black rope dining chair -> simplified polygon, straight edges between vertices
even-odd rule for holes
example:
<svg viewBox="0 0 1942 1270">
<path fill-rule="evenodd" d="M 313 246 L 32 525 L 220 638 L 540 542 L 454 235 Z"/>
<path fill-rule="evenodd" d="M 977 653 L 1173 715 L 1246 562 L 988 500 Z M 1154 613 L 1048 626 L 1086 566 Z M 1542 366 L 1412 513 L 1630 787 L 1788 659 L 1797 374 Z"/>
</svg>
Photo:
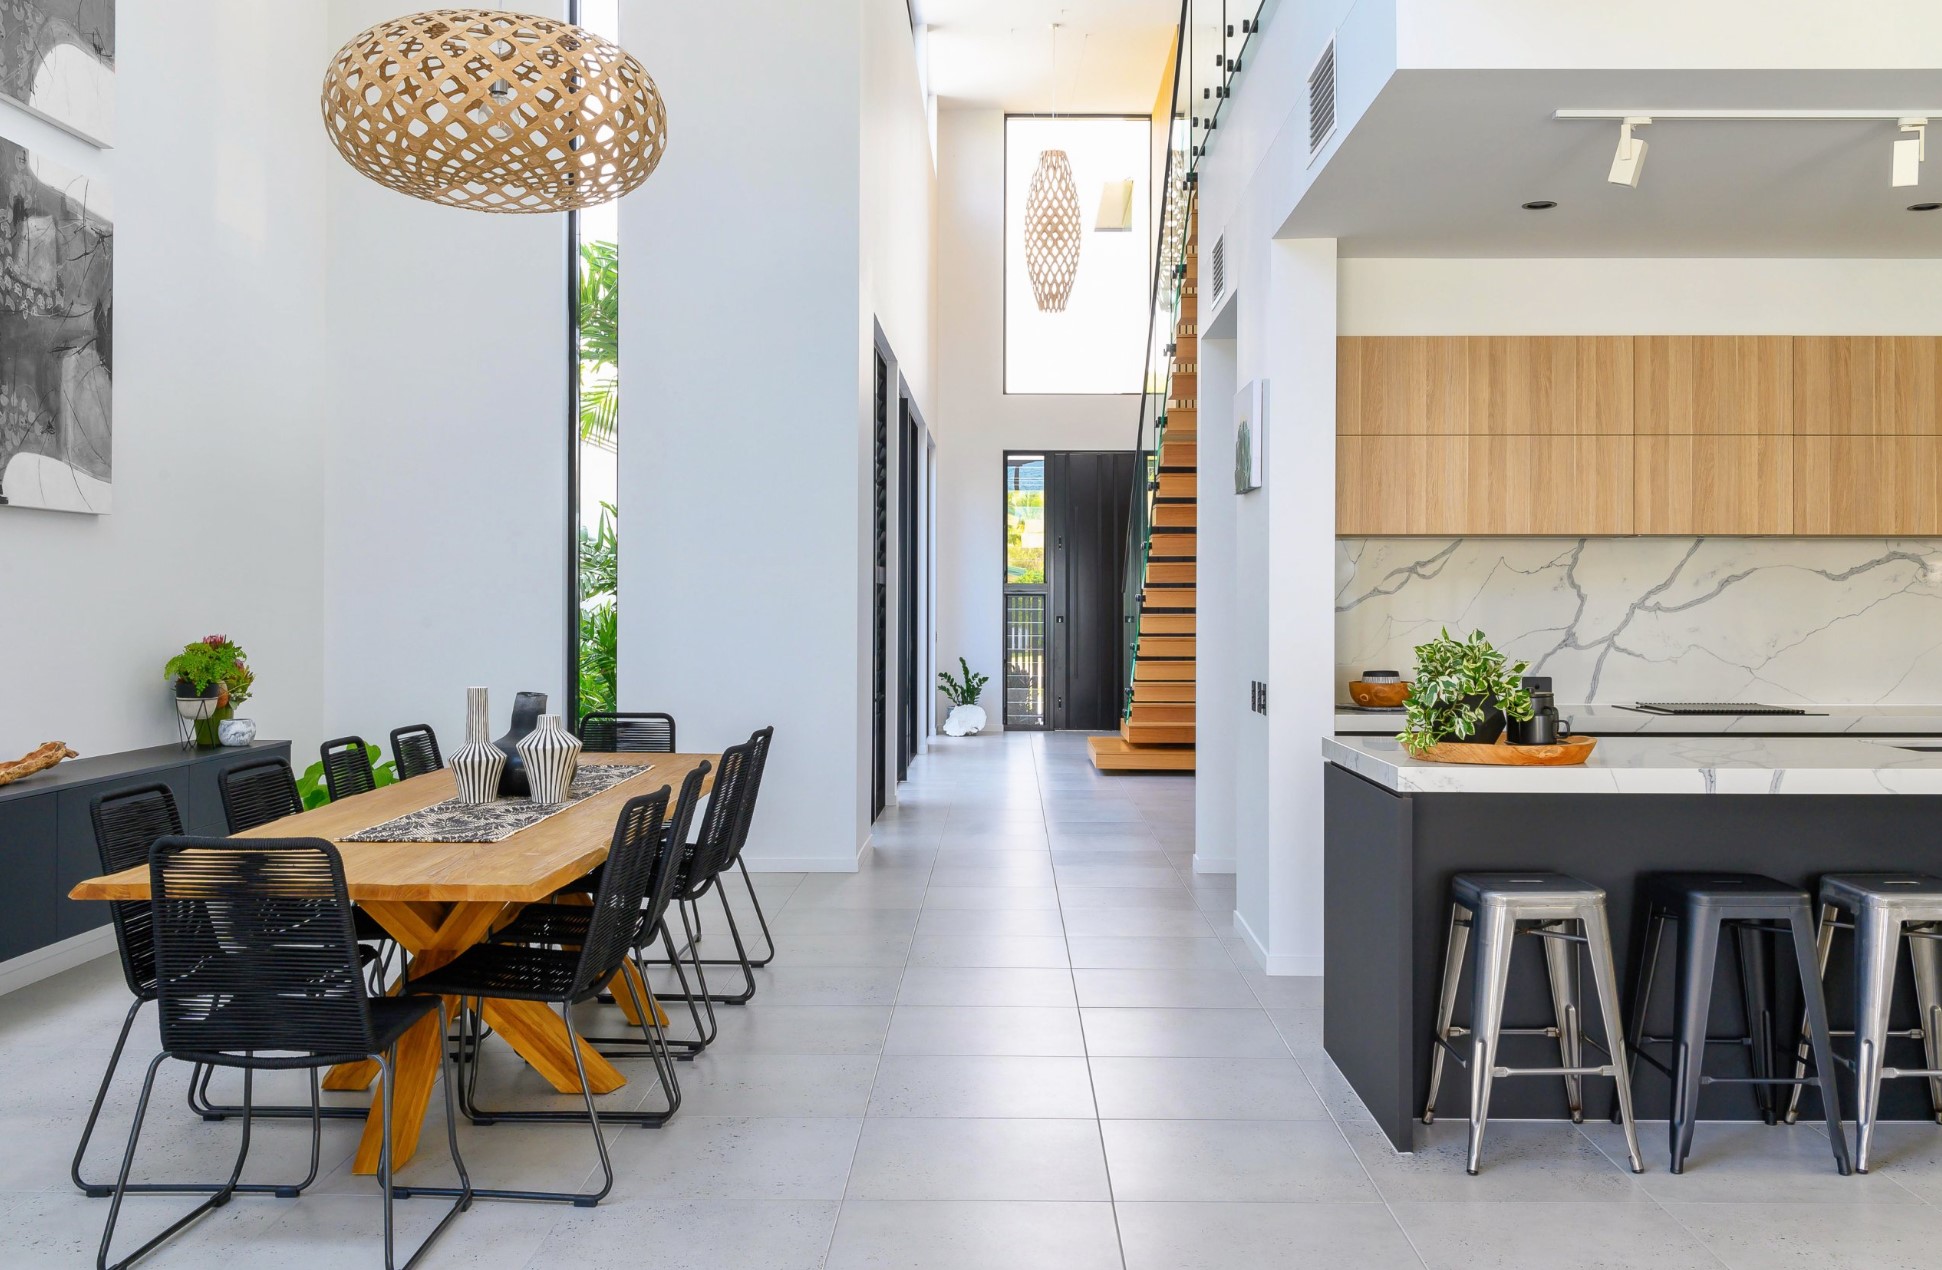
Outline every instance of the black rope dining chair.
<svg viewBox="0 0 1942 1270">
<path fill-rule="evenodd" d="M 326 787 L 332 801 L 370 792 L 376 788 L 376 779 L 369 755 L 369 748 L 363 738 L 353 735 L 325 742 L 320 748 Z"/>
<path fill-rule="evenodd" d="M 711 763 L 703 761 L 685 777 L 672 816 L 662 832 L 666 866 L 649 892 L 639 929 L 631 948 L 638 991 L 646 991 L 648 981 L 644 950 L 660 940 L 685 994 L 689 985 L 666 921 L 666 910 L 679 880 L 683 850 L 672 845 L 686 841 Z M 593 910 L 585 903 L 555 903 L 528 905 L 512 923 L 493 934 L 494 942 L 579 948 L 585 941 Z M 677 1046 L 686 1060 L 713 1039 L 712 1006 L 706 1026 L 695 1001 L 702 999 L 690 994 L 687 1001 L 699 1041 L 671 1040 L 658 1024 L 652 1037 L 583 1035 L 584 1039 L 596 1045 L 640 1046 L 646 1041 L 656 1062 L 672 1062 Z M 679 1104 L 678 1081 L 671 1066 L 664 1073 L 671 1109 Z M 621 1058 L 639 1055 L 602 1049 L 603 1056 Z M 605 1003 L 611 998 L 604 992 L 600 998 Z M 655 1004 L 650 991 L 648 1005 Z"/>
<path fill-rule="evenodd" d="M 673 853 L 664 844 L 664 825 L 672 790 L 664 785 L 658 792 L 630 799 L 619 814 L 606 864 L 578 950 L 491 942 L 475 945 L 448 964 L 410 983 L 410 991 L 458 997 L 471 1031 L 455 1051 L 468 1072 L 459 1105 L 474 1122 L 580 1122 L 590 1124 L 605 1181 L 598 1191 L 556 1192 L 474 1189 L 469 1193 L 482 1198 L 567 1202 L 579 1207 L 593 1207 L 611 1191 L 615 1177 L 601 1124 L 663 1124 L 678 1107 L 679 1091 L 672 1077 L 672 1061 L 656 1060 L 669 1106 L 663 1112 L 598 1112 L 587 1079 L 581 1045 L 570 1015 L 571 1006 L 595 998 L 621 971 L 649 916 L 648 896 L 670 893 Z M 475 1096 L 484 1026 L 481 1017 L 486 999 L 529 1001 L 556 1006 L 576 1066 L 586 1111 L 480 1111 Z M 655 1016 L 628 977 L 625 981 L 649 1044 L 654 1046 Z M 450 1195 L 454 1189 L 410 1187 L 402 1194 Z"/>
<path fill-rule="evenodd" d="M 708 1002 L 740 1005 L 752 999 L 757 986 L 753 971 L 772 962 L 776 950 L 750 876 L 740 857 L 745 845 L 773 731 L 773 727 L 759 730 L 746 742 L 724 752 L 704 824 L 691 852 L 687 872 L 676 893 L 692 966 L 701 978 L 707 966 L 739 966 L 743 987 L 735 993 L 713 993 L 701 989 Z M 750 956 L 725 889 L 719 884 L 722 873 L 738 865 L 768 950 L 760 959 Z M 700 902 L 711 890 L 716 894 L 736 955 L 725 958 L 704 958 L 698 948 L 703 937 Z M 663 994 L 666 1000 L 687 1000 L 681 992 Z"/>
<path fill-rule="evenodd" d="M 217 777 L 228 834 L 238 835 L 305 812 L 291 765 L 281 758 L 267 758 L 230 766 Z M 389 978 L 392 963 L 403 955 L 391 934 L 364 909 L 354 909 L 354 929 L 360 945 L 360 956 L 371 972 L 373 991 L 381 991 Z M 241 1114 L 241 1106 L 212 1104 L 207 1094 L 212 1071 L 204 1068 L 201 1079 L 192 1088 L 191 1107 L 209 1120 Z M 254 1114 L 262 1118 L 309 1114 L 302 1108 L 257 1108 Z M 332 1108 L 324 1109 L 326 1118 L 353 1118 L 365 1114 L 360 1108 Z"/>
<path fill-rule="evenodd" d="M 239 1150 L 228 1180 L 188 1213 L 114 1265 L 125 1268 L 237 1193 L 251 1142 L 254 1076 L 259 1071 L 308 1070 L 315 1101 L 320 1069 L 340 1063 L 370 1060 L 378 1064 L 382 1123 L 379 1179 L 382 1192 L 385 1267 L 394 1268 L 392 1117 L 397 1043 L 409 1030 L 439 1016 L 441 1002 L 433 996 L 371 997 L 361 972 L 342 861 L 334 845 L 318 839 L 243 840 L 170 836 L 159 839 L 150 850 L 151 915 L 162 1048 L 147 1070 L 97 1257 L 97 1266 L 105 1269 L 156 1078 L 164 1059 L 241 1069 L 245 1109 Z M 405 1264 L 413 1265 L 473 1197 L 457 1143 L 452 1077 L 446 1079 L 448 1146 L 460 1180 L 454 1204 Z M 313 1120 L 313 1178 L 321 1119 Z"/>
<path fill-rule="evenodd" d="M 671 714 L 657 712 L 596 712 L 581 717 L 579 732 L 585 751 L 591 753 L 677 753 L 675 720 Z"/>
<path fill-rule="evenodd" d="M 114 1193 L 113 1183 L 89 1181 L 82 1176 L 82 1164 L 135 1019 L 142 1006 L 156 1000 L 157 974 L 150 901 L 111 901 L 110 914 L 125 981 L 133 997 L 88 1115 L 69 1172 L 74 1185 L 90 1198 L 105 1198 Z M 102 872 L 109 874 L 144 865 L 156 840 L 183 832 L 172 790 L 164 784 L 148 784 L 95 798 L 90 813 Z M 138 1183 L 125 1188 L 131 1193 L 211 1193 L 221 1188 L 213 1183 Z M 235 1188 L 246 1193 L 270 1193 L 291 1198 L 315 1179 L 316 1145 L 313 1140 L 312 1174 L 298 1184 L 252 1184 Z M 190 1106 L 201 1114 L 196 1098 L 197 1086 L 206 1083 L 207 1069 L 199 1065 L 191 1073 Z M 312 1118 L 316 1108 L 277 1108 L 276 1111 Z"/>
<path fill-rule="evenodd" d="M 417 724 L 393 730 L 390 734 L 390 745 L 398 778 L 402 781 L 442 769 L 444 764 L 435 732 L 429 724 Z"/>
</svg>

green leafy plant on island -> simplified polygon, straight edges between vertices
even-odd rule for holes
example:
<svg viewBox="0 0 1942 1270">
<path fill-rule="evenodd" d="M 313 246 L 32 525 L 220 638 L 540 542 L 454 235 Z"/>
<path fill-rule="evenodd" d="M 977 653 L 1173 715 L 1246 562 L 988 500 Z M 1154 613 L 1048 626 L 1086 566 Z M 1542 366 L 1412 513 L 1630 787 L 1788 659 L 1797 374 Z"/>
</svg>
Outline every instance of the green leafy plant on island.
<svg viewBox="0 0 1942 1270">
<path fill-rule="evenodd" d="M 939 689 L 955 706 L 977 705 L 982 690 L 989 681 L 989 677 L 972 671 L 966 659 L 961 656 L 960 665 L 963 675 L 962 680 L 947 671 L 938 671 Z"/>
<path fill-rule="evenodd" d="M 297 779 L 297 787 L 304 809 L 310 810 L 326 805 L 331 801 L 324 775 L 324 764 L 318 761 L 305 770 Z M 384 759 L 379 746 L 367 743 L 367 756 L 373 770 L 377 788 L 397 783 L 398 778 L 393 761 Z"/>
<path fill-rule="evenodd" d="M 1446 627 L 1437 639 L 1416 647 L 1417 671 L 1405 704 L 1405 728 L 1396 739 L 1412 752 L 1421 753 L 1446 740 L 1467 741 L 1475 735 L 1494 709 L 1509 719 L 1523 721 L 1533 717 L 1533 701 L 1520 680 L 1529 663 L 1510 663 L 1480 629 L 1463 639 L 1452 637 Z"/>
</svg>

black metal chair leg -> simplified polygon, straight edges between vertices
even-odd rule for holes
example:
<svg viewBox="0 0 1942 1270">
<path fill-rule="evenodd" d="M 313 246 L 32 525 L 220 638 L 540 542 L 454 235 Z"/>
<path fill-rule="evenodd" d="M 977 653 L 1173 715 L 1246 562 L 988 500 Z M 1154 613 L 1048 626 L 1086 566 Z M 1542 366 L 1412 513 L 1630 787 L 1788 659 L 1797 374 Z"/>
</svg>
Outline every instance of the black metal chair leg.
<svg viewBox="0 0 1942 1270">
<path fill-rule="evenodd" d="M 239 1152 L 228 1181 L 194 1208 L 113 1266 L 111 1270 L 124 1270 L 208 1212 L 227 1204 L 236 1192 L 250 1148 L 252 1120 L 249 1110 L 252 1096 L 252 1082 L 246 1069 L 245 1081 L 243 1131 Z M 167 1054 L 158 1054 L 148 1068 L 103 1233 L 96 1260 L 97 1270 L 110 1270 L 108 1256 L 124 1197 L 129 1191 L 128 1180 L 157 1073 Z"/>
<path fill-rule="evenodd" d="M 1756 1082 L 1771 1082 L 1777 1076 L 1774 1040 L 1772 952 L 1769 935 L 1756 924 L 1734 923 L 1734 932 L 1744 1013 L 1746 1018 L 1751 1075 Z M 1764 1124 L 1771 1126 L 1779 1123 L 1774 1084 L 1756 1083 L 1751 1086 Z"/>
<path fill-rule="evenodd" d="M 501 1122 L 589 1123 L 594 1134 L 605 1182 L 598 1192 L 547 1192 L 475 1187 L 462 1173 L 462 1187 L 397 1187 L 396 1194 L 402 1198 L 430 1196 L 569 1203 L 577 1207 L 594 1207 L 611 1191 L 615 1179 L 601 1124 L 602 1118 L 596 1107 L 586 1075 L 583 1056 L 570 1020 L 570 1005 L 558 1006 L 568 1046 L 574 1056 L 586 1114 L 559 1112 L 484 1112 L 477 1119 L 478 1123 L 489 1124 Z M 618 1113 L 609 1113 L 608 1120 L 623 1120 L 627 1118 Z M 474 999 L 479 1009 L 483 1007 L 483 999 Z M 477 1054 L 472 1059 L 476 1070 Z"/>
<path fill-rule="evenodd" d="M 745 861 L 738 857 L 736 866 L 740 872 L 761 930 L 767 951 L 763 957 L 751 960 L 752 966 L 765 967 L 773 961 L 776 949 L 764 912 Z"/>
<path fill-rule="evenodd" d="M 1634 981 L 1630 1007 L 1631 1025 L 1626 1036 L 1629 1070 L 1621 1076 L 1631 1088 L 1637 1062 L 1644 1051 L 1643 1039 L 1647 1025 L 1647 1016 L 1666 919 L 1647 899 L 1640 899 L 1643 910 L 1633 951 Z M 1618 1102 L 1615 1098 L 1609 1121 L 1615 1125 L 1623 1122 Z"/>
<path fill-rule="evenodd" d="M 1679 969 L 1676 981 L 1673 1104 L 1669 1125 L 1670 1173 L 1683 1173 L 1698 1120 L 1711 997 L 1716 968 L 1720 923 L 1709 915 L 1699 916 L 1689 911 L 1681 915 Z"/>
<path fill-rule="evenodd" d="M 198 1063 L 192 1071 L 188 1099 L 190 1108 L 205 1121 L 221 1121 L 243 1114 L 239 1105 L 213 1103 L 209 1094 L 209 1086 L 215 1070 L 213 1066 Z M 271 1105 L 254 1109 L 252 1114 L 259 1119 L 309 1119 L 313 1115 L 310 1108 L 293 1105 Z M 366 1119 L 368 1108 L 355 1106 L 320 1107 L 319 1114 L 326 1119 Z"/>
</svg>

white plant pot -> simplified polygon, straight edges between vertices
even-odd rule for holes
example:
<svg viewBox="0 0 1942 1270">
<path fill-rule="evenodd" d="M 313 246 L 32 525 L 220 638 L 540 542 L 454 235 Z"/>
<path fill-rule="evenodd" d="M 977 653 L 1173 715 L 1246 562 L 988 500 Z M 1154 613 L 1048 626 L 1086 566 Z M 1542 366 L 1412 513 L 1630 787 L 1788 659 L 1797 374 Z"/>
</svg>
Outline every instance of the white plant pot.
<svg viewBox="0 0 1942 1270">
<path fill-rule="evenodd" d="M 987 715 L 983 708 L 977 705 L 959 705 L 952 708 L 944 722 L 943 730 L 947 736 L 958 737 L 977 734 L 987 725 Z"/>
</svg>

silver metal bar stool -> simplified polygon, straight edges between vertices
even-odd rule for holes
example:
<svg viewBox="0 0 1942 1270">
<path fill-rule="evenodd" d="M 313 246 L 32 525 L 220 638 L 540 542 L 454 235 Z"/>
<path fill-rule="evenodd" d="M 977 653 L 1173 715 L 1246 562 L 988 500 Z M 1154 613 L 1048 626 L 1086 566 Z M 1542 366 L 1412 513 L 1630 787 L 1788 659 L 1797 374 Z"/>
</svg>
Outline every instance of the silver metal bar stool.
<svg viewBox="0 0 1942 1270">
<path fill-rule="evenodd" d="M 1911 873 L 1829 873 L 1820 881 L 1819 970 L 1824 979 L 1835 929 L 1854 930 L 1855 1029 L 1831 1035 L 1856 1038 L 1854 1058 L 1835 1058 L 1855 1072 L 1857 1090 L 1855 1170 L 1866 1174 L 1873 1133 L 1879 1115 L 1882 1080 L 1926 1076 L 1936 1123 L 1942 1124 L 1942 876 Z M 1920 1020 L 1915 1028 L 1891 1032 L 1889 1026 L 1900 947 L 1905 940 L 1910 953 Z M 1887 1066 L 1884 1048 L 1889 1038 L 1921 1039 L 1927 1065 L 1923 1069 Z M 1798 1113 L 1798 1085 L 1786 1117 L 1791 1124 Z M 1797 1074 L 1805 1059 L 1797 1054 Z"/>
<path fill-rule="evenodd" d="M 1432 1053 L 1431 1081 L 1422 1120 L 1433 1123 L 1446 1054 L 1468 1069 L 1471 1081 L 1467 1172 L 1477 1174 L 1493 1081 L 1499 1077 L 1553 1075 L 1564 1078 L 1573 1122 L 1583 1122 L 1582 1078 L 1589 1075 L 1613 1077 L 1632 1172 L 1644 1172 L 1634 1119 L 1604 889 L 1562 873 L 1465 873 L 1453 877 L 1451 917 Z M 1502 1020 L 1513 942 L 1520 932 L 1543 940 L 1556 1025 L 1543 1028 L 1504 1028 Z M 1548 1068 L 1513 1068 L 1502 1065 L 1499 1038 L 1508 1035 L 1556 1036 L 1562 1065 Z M 1587 949 L 1606 1040 L 1602 1043 L 1584 1035 L 1577 995 L 1577 944 Z M 1476 933 L 1470 1027 L 1453 1025 L 1454 1008 L 1473 927 Z M 1606 1054 L 1604 1064 L 1586 1065 L 1581 1051 L 1586 1043 Z M 1473 1039 L 1468 1055 L 1458 1052 L 1451 1041 L 1466 1034 Z"/>
</svg>

